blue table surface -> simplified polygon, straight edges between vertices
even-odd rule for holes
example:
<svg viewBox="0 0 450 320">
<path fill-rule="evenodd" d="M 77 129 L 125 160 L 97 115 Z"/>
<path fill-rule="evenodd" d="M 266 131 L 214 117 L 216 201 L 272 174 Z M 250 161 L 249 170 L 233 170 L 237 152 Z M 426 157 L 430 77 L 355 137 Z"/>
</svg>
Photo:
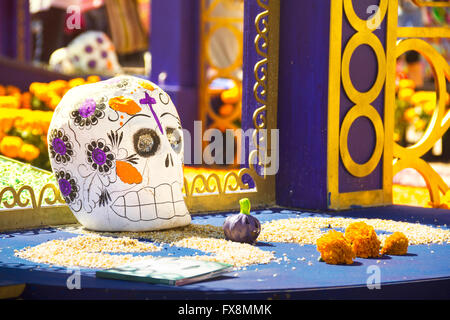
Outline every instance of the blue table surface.
<svg viewBox="0 0 450 320">
<path fill-rule="evenodd" d="M 366 259 L 356 258 L 353 265 L 330 265 L 318 261 L 319 255 L 314 244 L 301 246 L 297 244 L 260 242 L 256 245 L 262 250 L 275 251 L 276 258 L 288 257 L 288 261 L 272 262 L 268 264 L 250 266 L 227 274 L 219 278 L 178 287 L 126 281 L 95 278 L 95 269 L 79 268 L 81 276 L 80 284 L 83 289 L 114 290 L 124 290 L 149 294 L 158 292 L 158 298 L 173 293 L 184 295 L 195 292 L 210 295 L 217 293 L 233 293 L 248 294 L 266 292 L 280 292 L 287 293 L 302 290 L 319 290 L 344 287 L 365 286 L 373 271 L 369 266 L 378 266 L 382 286 L 388 284 L 450 278 L 450 244 L 410 245 L 407 256 L 385 256 L 375 259 Z M 37 286 L 66 288 L 66 282 L 69 276 L 73 274 L 74 269 L 32 262 L 15 256 L 13 251 L 54 239 L 66 239 L 78 235 L 53 228 L 43 228 L 33 230 L 4 233 L 0 234 L 0 282 L 9 281 L 26 283 L 29 287 Z M 443 228 L 444 223 L 449 223 L 449 210 L 440 210 L 427 214 L 403 206 L 393 209 L 377 208 L 356 210 L 334 214 L 304 212 L 279 208 L 251 212 L 261 223 L 278 219 L 312 217 L 329 217 L 333 216 L 348 217 L 388 218 L 396 220 L 422 223 Z M 197 250 L 164 245 L 160 252 L 150 253 L 135 253 L 139 255 L 167 255 L 171 253 L 175 256 L 191 255 L 195 252 L 206 254 Z M 193 216 L 193 223 L 221 226 L 227 214 L 209 214 L 200 216 Z"/>
</svg>

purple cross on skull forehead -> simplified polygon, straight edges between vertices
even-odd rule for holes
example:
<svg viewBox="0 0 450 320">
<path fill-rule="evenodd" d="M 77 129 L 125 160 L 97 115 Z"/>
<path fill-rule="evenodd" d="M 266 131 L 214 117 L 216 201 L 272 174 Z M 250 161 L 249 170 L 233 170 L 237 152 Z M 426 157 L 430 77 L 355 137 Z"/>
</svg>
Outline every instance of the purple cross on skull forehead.
<svg viewBox="0 0 450 320">
<path fill-rule="evenodd" d="M 148 93 L 146 91 L 145 94 L 145 98 L 144 98 L 139 101 L 141 105 L 142 104 L 147 104 L 149 107 L 151 112 L 157 123 L 160 130 L 161 134 L 164 134 L 163 129 L 161 123 L 152 106 L 154 104 L 156 104 L 156 100 L 154 98 L 150 97 Z"/>
</svg>

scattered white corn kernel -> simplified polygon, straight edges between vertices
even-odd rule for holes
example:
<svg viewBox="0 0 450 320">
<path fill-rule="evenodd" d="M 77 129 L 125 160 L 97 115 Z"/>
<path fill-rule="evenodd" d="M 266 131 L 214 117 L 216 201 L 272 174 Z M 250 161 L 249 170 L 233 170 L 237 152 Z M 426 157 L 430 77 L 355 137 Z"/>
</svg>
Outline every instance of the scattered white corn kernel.
<svg viewBox="0 0 450 320">
<path fill-rule="evenodd" d="M 126 255 L 112 255 L 108 253 L 129 252 L 149 252 L 161 249 L 153 244 L 138 241 L 137 239 L 146 239 L 158 243 L 174 246 L 199 250 L 209 255 L 204 255 L 196 253 L 188 258 L 229 263 L 238 268 L 256 264 L 264 264 L 274 261 L 278 263 L 289 260 L 285 252 L 282 258 L 275 258 L 276 251 L 265 251 L 255 246 L 225 240 L 222 227 L 217 226 L 192 224 L 185 227 L 167 230 L 147 232 L 123 232 L 113 233 L 88 231 L 80 227 L 64 227 L 64 231 L 80 234 L 89 235 L 88 238 L 73 240 L 53 240 L 32 248 L 28 247 L 16 252 L 15 255 L 33 261 L 65 266 L 109 267 L 143 258 L 138 256 Z M 339 218 L 311 217 L 307 218 L 294 218 L 277 220 L 264 223 L 258 241 L 295 243 L 301 246 L 306 245 L 315 245 L 318 238 L 328 231 L 329 224 L 338 229 L 344 229 L 351 223 L 361 221 L 373 226 L 375 230 L 382 230 L 391 233 L 398 231 L 404 233 L 408 239 L 410 245 L 421 244 L 450 243 L 450 231 L 443 229 L 419 224 L 378 219 L 361 219 Z M 389 234 L 378 234 L 379 238 L 383 244 Z M 297 261 L 306 261 L 305 257 L 297 258 Z M 313 265 L 310 260 L 307 265 Z"/>
</svg>

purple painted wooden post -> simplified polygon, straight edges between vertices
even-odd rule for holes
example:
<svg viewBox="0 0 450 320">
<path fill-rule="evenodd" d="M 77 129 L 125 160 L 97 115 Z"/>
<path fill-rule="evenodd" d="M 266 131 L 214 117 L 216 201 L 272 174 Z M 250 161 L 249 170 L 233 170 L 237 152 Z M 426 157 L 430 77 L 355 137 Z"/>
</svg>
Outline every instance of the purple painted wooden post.
<svg viewBox="0 0 450 320">
<path fill-rule="evenodd" d="M 0 1 L 0 55 L 6 57 L 16 59 L 20 61 L 29 61 L 31 57 L 30 17 L 29 6 L 29 0 L 18 0 L 16 1 Z"/>
<path fill-rule="evenodd" d="M 276 180 L 277 204 L 292 207 L 323 209 L 327 208 L 327 144 L 328 72 L 330 13 L 330 0 L 302 1 L 281 1 L 280 16 L 280 36 L 278 126 L 280 133 L 280 168 Z"/>
<path fill-rule="evenodd" d="M 168 92 L 177 108 L 184 128 L 190 131 L 192 138 L 194 133 L 194 121 L 198 119 L 198 91 L 199 27 L 199 0 L 163 0 L 152 1 L 151 16 L 151 28 L 150 49 L 152 56 L 152 62 L 151 81 L 159 85 Z"/>
</svg>

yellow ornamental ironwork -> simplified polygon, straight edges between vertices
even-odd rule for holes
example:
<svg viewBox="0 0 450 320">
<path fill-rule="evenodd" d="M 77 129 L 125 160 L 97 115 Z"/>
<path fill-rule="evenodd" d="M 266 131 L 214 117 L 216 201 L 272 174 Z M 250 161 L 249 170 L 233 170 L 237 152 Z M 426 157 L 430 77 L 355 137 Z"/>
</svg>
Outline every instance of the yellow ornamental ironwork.
<svg viewBox="0 0 450 320">
<path fill-rule="evenodd" d="M 412 146 L 405 148 L 394 142 L 393 149 L 394 162 L 393 169 L 393 175 L 406 168 L 412 168 L 416 170 L 421 174 L 425 181 L 430 194 L 431 204 L 435 207 L 441 206 L 441 200 L 440 191 L 445 195 L 450 189 L 436 171 L 425 161 L 421 157 L 431 150 L 436 142 L 443 137 L 450 126 L 450 111 L 446 106 L 446 100 L 448 95 L 447 88 L 447 83 L 450 79 L 450 67 L 448 61 L 430 44 L 422 38 L 450 38 L 450 29 L 447 25 L 443 27 L 399 27 L 397 31 L 397 36 L 403 38 L 396 46 L 395 57 L 392 59 L 396 59 L 406 52 L 411 51 L 416 51 L 424 57 L 431 67 L 433 71 L 436 93 L 436 105 L 433 112 L 432 117 L 424 134 L 420 140 Z M 416 0 L 414 2 L 419 6 L 442 7 L 450 7 L 449 1 L 435 2 L 420 1 Z M 394 103 L 392 96 L 390 103 Z"/>
<path fill-rule="evenodd" d="M 393 56 L 393 48 L 396 43 L 387 39 L 393 39 L 390 29 L 393 25 L 393 17 L 397 15 L 397 1 L 381 0 L 378 6 L 378 12 L 366 20 L 359 17 L 356 13 L 353 6 L 354 2 L 350 0 L 332 0 L 331 5 L 330 38 L 329 79 L 328 114 L 328 183 L 329 207 L 335 209 L 346 209 L 353 205 L 368 206 L 386 205 L 392 203 L 392 153 L 390 148 L 393 129 L 393 122 L 390 118 L 387 95 L 385 99 L 384 120 L 372 104 L 380 96 L 383 89 L 387 92 L 390 85 L 395 86 L 395 65 L 390 61 L 389 56 Z M 364 92 L 360 91 L 353 85 L 350 74 L 350 64 L 352 56 L 356 49 L 363 45 L 369 46 L 375 54 L 377 63 L 377 72 L 375 80 L 370 88 Z M 371 155 L 365 163 L 357 163 L 352 157 L 348 148 L 348 140 L 350 129 L 356 120 L 362 117 L 367 118 L 373 126 L 375 133 L 375 145 Z M 380 189 L 348 192 L 339 192 L 339 166 L 340 162 L 353 177 L 362 178 L 369 176 L 381 163 L 382 177 L 382 185 Z M 341 98 L 341 87 L 353 105 L 349 110 L 340 124 Z M 356 32 L 355 32 L 345 45 L 342 39 L 344 18 Z M 374 33 L 386 20 L 387 26 L 386 34 L 387 38 L 385 49 L 378 37 Z"/>
<path fill-rule="evenodd" d="M 428 187 L 432 204 L 437 208 L 440 204 L 440 192 L 444 194 L 450 190 L 443 180 L 425 160 L 421 159 L 446 132 L 450 126 L 450 111 L 446 109 L 447 85 L 450 75 L 449 65 L 445 58 L 431 45 L 421 38 L 450 38 L 450 27 L 398 27 L 398 0 L 381 0 L 378 6 L 378 12 L 365 20 L 360 18 L 355 12 L 353 6 L 354 0 L 332 0 L 331 5 L 330 49 L 328 134 L 328 188 L 331 208 L 342 209 L 355 205 L 373 206 L 392 203 L 392 181 L 395 174 L 406 168 L 414 168 L 423 176 Z M 408 51 L 417 51 L 428 61 L 434 73 L 437 101 L 432 118 L 422 138 L 415 145 L 405 148 L 394 142 L 395 79 L 397 58 Z M 349 71 L 350 61 L 353 53 L 360 45 L 368 45 L 374 51 L 377 61 L 377 75 L 371 88 L 365 92 L 358 91 L 353 85 Z M 348 137 L 351 126 L 358 117 L 366 117 L 372 123 L 375 133 L 375 147 L 368 161 L 362 164 L 353 160 L 348 149 Z M 339 192 L 339 161 L 351 175 L 358 178 L 367 177 L 382 163 L 382 189 L 342 193 Z M 354 105 L 346 114 L 340 125 L 339 118 L 341 86 L 349 99 Z M 356 32 L 342 48 L 342 25 L 345 17 Z M 371 104 L 380 94 L 383 87 L 385 91 L 384 108 L 384 120 L 380 115 Z M 386 23 L 386 41 L 385 48 L 373 32 L 385 21 Z M 450 7 L 450 2 L 431 2 L 415 0 L 418 6 Z"/>
</svg>

